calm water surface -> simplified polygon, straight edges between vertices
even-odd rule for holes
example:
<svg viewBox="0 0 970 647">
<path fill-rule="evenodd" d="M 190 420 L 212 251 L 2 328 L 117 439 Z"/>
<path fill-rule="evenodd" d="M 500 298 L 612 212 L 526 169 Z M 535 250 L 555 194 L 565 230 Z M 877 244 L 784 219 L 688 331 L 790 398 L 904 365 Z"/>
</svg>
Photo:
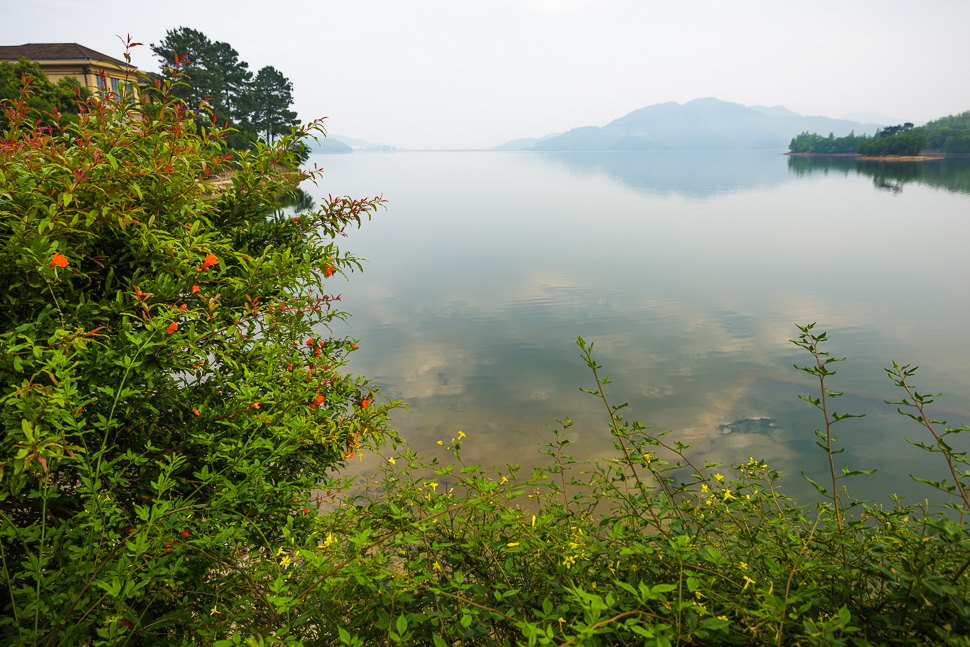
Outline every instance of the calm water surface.
<svg viewBox="0 0 970 647">
<path fill-rule="evenodd" d="M 334 332 L 362 339 L 350 368 L 384 384 L 386 396 L 411 405 L 395 416 L 396 427 L 418 450 L 432 454 L 461 430 L 468 435 L 464 453 L 469 460 L 489 464 L 540 464 L 537 445 L 552 439 L 545 426 L 569 415 L 576 456 L 583 459 L 612 454 L 603 405 L 577 389 L 593 385 L 574 342 L 578 334 L 595 343 L 595 356 L 612 377 L 611 400 L 631 403 L 626 415 L 693 446 L 693 459 L 733 463 L 759 456 L 789 474 L 787 490 L 799 497 L 811 490 L 798 473 L 824 478 L 828 459 L 813 445 L 821 417 L 797 395 L 815 392 L 810 378 L 791 367 L 812 359 L 789 342 L 797 333 L 794 323 L 816 322 L 833 337 L 829 349 L 841 362 L 830 388 L 846 392 L 836 409 L 868 416 L 837 424 L 842 464 L 881 471 L 855 484 L 853 495 L 883 500 L 890 489 L 920 500 L 933 492 L 908 480 L 907 473 L 943 476 L 944 462 L 905 443 L 904 437 L 928 440 L 882 400 L 899 399 L 882 368 L 895 361 L 920 365 L 917 384 L 924 391 L 945 393 L 932 412 L 954 424 L 970 421 L 970 295 L 965 282 L 970 273 L 970 164 L 958 160 L 896 167 L 845 160 L 791 159 L 773 152 L 552 154 L 546 153 L 432 152 L 314 156 L 326 172 L 311 194 L 379 195 L 388 199 L 388 209 L 343 242 L 343 248 L 369 260 L 363 273 L 332 285 L 353 318 Z M 358 468 L 372 470 L 377 459 L 368 456 Z"/>
</svg>

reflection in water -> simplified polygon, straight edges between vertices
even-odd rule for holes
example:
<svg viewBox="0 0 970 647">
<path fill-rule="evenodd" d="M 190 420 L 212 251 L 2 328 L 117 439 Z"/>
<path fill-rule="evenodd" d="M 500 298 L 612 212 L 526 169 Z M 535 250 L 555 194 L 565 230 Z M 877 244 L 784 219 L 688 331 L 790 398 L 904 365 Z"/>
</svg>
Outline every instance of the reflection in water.
<svg viewBox="0 0 970 647">
<path fill-rule="evenodd" d="M 844 175 L 851 173 L 871 178 L 875 188 L 899 195 L 906 184 L 913 183 L 924 184 L 956 193 L 970 194 L 970 159 L 943 159 L 918 162 L 884 162 L 868 160 L 857 160 L 851 157 L 840 157 L 828 156 L 808 157 L 788 156 L 788 168 L 794 174 L 800 177 L 818 174 L 840 173 Z"/>
<path fill-rule="evenodd" d="M 762 417 L 754 419 L 746 418 L 729 423 L 719 425 L 717 430 L 723 435 L 734 433 L 758 433 L 765 434 L 771 432 L 776 426 L 776 421 L 770 418 Z"/>
<path fill-rule="evenodd" d="M 696 198 L 705 198 L 733 191 L 777 185 L 789 179 L 785 169 L 778 161 L 778 153 L 762 151 L 679 151 L 631 152 L 580 152 L 540 153 L 544 159 L 563 166 L 578 174 L 602 173 L 636 190 L 657 194 L 674 194 Z"/>
<path fill-rule="evenodd" d="M 298 187 L 289 192 L 277 197 L 277 202 L 280 208 L 290 209 L 292 213 L 299 214 L 314 209 L 315 205 L 314 201 L 311 195 L 302 188 Z"/>
<path fill-rule="evenodd" d="M 401 153 L 331 156 L 318 194 L 385 195 L 389 209 L 344 242 L 345 249 L 368 260 L 363 275 L 330 279 L 352 319 L 334 332 L 361 339 L 350 369 L 376 379 L 391 397 L 412 405 L 394 419 L 399 432 L 422 453 L 441 455 L 440 445 L 465 432 L 465 459 L 478 464 L 539 464 L 538 444 L 550 441 L 547 425 L 569 416 L 572 454 L 581 460 L 612 455 L 613 447 L 602 403 L 577 391 L 593 385 L 574 343 L 578 334 L 595 343 L 595 357 L 613 376 L 608 393 L 614 405 L 629 401 L 627 419 L 675 431 L 669 438 L 693 445 L 692 458 L 736 464 L 758 456 L 789 475 L 785 487 L 795 494 L 812 494 L 798 472 L 817 479 L 828 467 L 812 432 L 822 424 L 817 412 L 797 396 L 816 393 L 817 385 L 791 367 L 806 361 L 789 341 L 796 333 L 793 323 L 817 322 L 832 335 L 831 353 L 842 358 L 830 387 L 846 393 L 838 410 L 868 416 L 840 423 L 841 466 L 881 470 L 854 494 L 882 500 L 888 490 L 927 494 L 906 482 L 906 472 L 935 476 L 935 460 L 904 442 L 920 433 L 883 401 L 898 398 L 881 369 L 894 360 L 921 364 L 920 387 L 949 393 L 937 403 L 955 410 L 937 414 L 956 424 L 970 419 L 970 346 L 965 323 L 970 314 L 970 294 L 962 287 L 970 262 L 962 247 L 970 232 L 965 194 L 927 190 L 927 170 L 898 197 L 872 190 L 871 175 L 858 172 L 853 159 L 816 167 L 772 153 L 738 155 L 461 153 Z M 934 246 L 931 254 L 913 255 L 913 214 L 919 214 L 919 231 Z M 376 458 L 365 456 L 361 471 L 374 469 Z"/>
</svg>

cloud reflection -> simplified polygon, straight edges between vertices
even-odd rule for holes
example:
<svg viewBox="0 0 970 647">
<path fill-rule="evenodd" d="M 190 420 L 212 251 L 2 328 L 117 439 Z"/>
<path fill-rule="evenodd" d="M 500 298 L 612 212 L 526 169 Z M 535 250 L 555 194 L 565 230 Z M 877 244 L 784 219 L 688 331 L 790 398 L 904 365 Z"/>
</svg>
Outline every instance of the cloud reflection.
<svg viewBox="0 0 970 647">
<path fill-rule="evenodd" d="M 947 379 L 951 391 L 970 393 L 970 347 L 959 323 L 970 313 L 970 301 L 959 283 L 970 267 L 962 250 L 966 206 L 953 194 L 908 192 L 896 197 L 872 192 L 867 179 L 848 176 L 789 177 L 785 159 L 770 158 L 771 173 L 754 168 L 737 174 L 757 178 L 756 187 L 722 178 L 691 189 L 704 200 L 637 190 L 598 167 L 568 166 L 540 155 L 399 155 L 340 160 L 330 179 L 379 182 L 387 173 L 391 212 L 347 243 L 371 263 L 339 290 L 352 320 L 338 332 L 363 339 L 350 368 L 384 384 L 390 397 L 410 403 L 412 413 L 398 412 L 395 426 L 420 452 L 441 453 L 437 443 L 467 433 L 466 458 L 474 463 L 539 465 L 538 444 L 552 440 L 546 426 L 567 415 L 576 422 L 568 434 L 577 458 L 612 456 L 605 406 L 577 389 L 594 385 L 574 343 L 578 334 L 595 343 L 595 357 L 615 379 L 608 392 L 612 404 L 630 403 L 628 416 L 694 446 L 693 455 L 701 461 L 743 462 L 753 455 L 793 475 L 825 469 L 811 431 L 821 424 L 814 410 L 796 397 L 818 388 L 791 367 L 810 359 L 788 341 L 798 333 L 793 324 L 816 322 L 832 334 L 832 354 L 847 357 L 834 383 L 873 417 L 845 424 L 846 457 L 864 463 L 866 447 L 901 435 L 899 423 L 879 409 L 893 395 L 880 367 L 908 354 Z M 920 227 L 940 246 L 935 255 L 886 263 L 886 252 L 909 249 L 912 237 L 905 226 L 915 209 L 922 213 Z M 769 430 L 721 434 L 721 426 L 759 417 L 777 421 Z M 408 183 L 398 183 L 392 160 L 406 167 Z M 912 307 L 900 307 L 901 294 L 912 295 Z M 892 461 L 875 449 L 869 457 Z M 355 173 L 342 178 L 340 163 Z"/>
</svg>

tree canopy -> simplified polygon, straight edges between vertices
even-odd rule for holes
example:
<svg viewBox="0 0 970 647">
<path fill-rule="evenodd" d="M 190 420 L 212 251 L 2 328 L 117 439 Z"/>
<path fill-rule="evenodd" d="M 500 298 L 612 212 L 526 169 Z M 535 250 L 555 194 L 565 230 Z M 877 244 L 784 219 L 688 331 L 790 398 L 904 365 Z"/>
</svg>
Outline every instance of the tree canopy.
<svg viewBox="0 0 970 647">
<path fill-rule="evenodd" d="M 296 113 L 290 109 L 293 102 L 291 82 L 274 66 L 265 66 L 254 75 L 235 49 L 226 42 L 212 40 L 200 31 L 186 27 L 166 31 L 166 37 L 151 47 L 161 65 L 180 81 L 171 89 L 171 96 L 182 101 L 203 120 L 211 124 L 228 125 L 236 131 L 228 137 L 227 142 L 234 149 L 246 148 L 259 138 L 272 142 L 298 124 Z"/>
<path fill-rule="evenodd" d="M 831 134 L 826 138 L 820 135 L 804 132 L 792 139 L 788 150 L 793 153 L 842 154 L 855 153 L 868 156 L 914 156 L 926 149 L 961 155 L 970 153 L 970 110 L 959 115 L 940 118 L 918 128 L 911 122 L 881 128 L 874 136 L 857 136 L 853 133 L 846 137 L 836 138 Z"/>
<path fill-rule="evenodd" d="M 0 100 L 9 103 L 18 99 L 23 95 L 26 99 L 26 105 L 37 119 L 45 126 L 51 126 L 65 119 L 69 121 L 76 120 L 80 104 L 77 99 L 87 99 L 91 94 L 73 77 L 62 78 L 56 83 L 50 81 L 46 74 L 37 62 L 21 57 L 16 64 L 0 60 Z M 10 119 L 6 111 L 0 111 L 0 132 L 9 126 Z M 25 88 L 29 91 L 24 94 Z"/>
<path fill-rule="evenodd" d="M 249 116 L 250 122 L 257 134 L 269 142 L 288 132 L 298 123 L 295 112 L 289 110 L 292 100 L 292 83 L 281 73 L 272 66 L 266 66 L 259 70 L 250 88 L 249 93 L 253 108 Z"/>
<path fill-rule="evenodd" d="M 869 139 L 868 135 L 856 136 L 853 131 L 849 136 L 837 138 L 831 132 L 827 138 L 820 135 L 804 132 L 792 139 L 788 150 L 793 153 L 836 154 L 855 154 L 861 142 Z"/>
</svg>

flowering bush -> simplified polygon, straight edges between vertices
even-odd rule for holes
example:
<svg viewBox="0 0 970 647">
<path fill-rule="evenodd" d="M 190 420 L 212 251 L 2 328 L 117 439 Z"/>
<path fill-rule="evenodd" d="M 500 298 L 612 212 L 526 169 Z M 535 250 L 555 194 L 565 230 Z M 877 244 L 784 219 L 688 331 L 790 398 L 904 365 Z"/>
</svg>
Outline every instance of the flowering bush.
<svg viewBox="0 0 970 647">
<path fill-rule="evenodd" d="M 287 608 L 272 595 L 282 570 L 274 554 L 292 533 L 309 532 L 313 491 L 362 436 L 383 432 L 387 407 L 374 404 L 375 386 L 339 371 L 353 342 L 330 337 L 327 324 L 341 315 L 327 289 L 328 278 L 360 266 L 357 259 L 338 251 L 333 239 L 379 207 L 380 199 L 335 199 L 303 215 L 283 214 L 276 200 L 316 173 L 299 171 L 292 155 L 300 140 L 323 128 L 318 121 L 250 154 L 226 155 L 223 131 L 196 129 L 184 105 L 167 100 L 167 86 L 159 85 L 160 101 L 140 104 L 129 94 L 84 99 L 76 122 L 39 120 L 24 97 L 2 106 L 8 128 L 0 136 L 0 522 L 0 642 L 34 645 L 105 644 L 131 640 L 138 644 L 217 639 L 228 627 L 260 633 L 287 626 Z M 231 183 L 219 189 L 213 179 L 230 172 Z"/>
<path fill-rule="evenodd" d="M 462 462 L 462 432 L 445 445 L 455 460 L 425 459 L 406 448 L 381 446 L 388 406 L 376 404 L 374 385 L 338 370 L 356 343 L 327 335 L 327 323 L 340 315 L 325 290 L 327 281 L 358 264 L 333 246 L 334 237 L 379 206 L 380 200 L 337 199 L 306 216 L 282 215 L 276 199 L 312 173 L 296 172 L 292 152 L 317 123 L 255 154 L 233 158 L 231 186 L 217 191 L 211 179 L 228 165 L 219 131 L 199 132 L 176 102 L 139 105 L 111 96 L 84 102 L 78 121 L 47 131 L 21 101 L 4 107 L 11 126 L 0 140 L 0 490 L 0 637 L 5 645 L 187 644 L 240 645 L 723 645 L 970 645 L 970 472 L 956 435 L 970 428 L 937 423 L 925 410 L 934 398 L 912 386 L 914 368 L 894 365 L 887 373 L 903 396 L 896 405 L 933 436 L 919 446 L 940 455 L 942 479 L 921 479 L 944 495 L 944 506 L 866 505 L 849 497 L 846 479 L 866 474 L 839 464 L 834 424 L 854 416 L 832 410 L 834 359 L 821 349 L 827 337 L 804 325 L 796 343 L 812 355 L 803 370 L 819 380 L 818 395 L 803 398 L 821 411 L 825 427 L 815 433 L 831 467 L 815 510 L 799 506 L 779 492 L 780 474 L 755 458 L 729 469 L 691 459 L 686 445 L 622 417 L 624 405 L 611 406 L 590 345 L 578 339 L 615 444 L 615 457 L 579 466 L 568 454 L 568 418 L 545 451 L 551 463 L 527 476 L 511 465 L 501 472 Z M 366 444 L 387 458 L 379 487 L 316 516 L 313 489 L 335 487 L 329 471 Z"/>
<path fill-rule="evenodd" d="M 815 508 L 800 506 L 780 492 L 782 475 L 755 457 L 728 468 L 696 460 L 671 432 L 656 434 L 621 415 L 626 405 L 611 405 L 590 344 L 577 340 L 595 379 L 588 392 L 602 400 L 616 451 L 612 458 L 579 463 L 568 455 L 570 420 L 565 419 L 544 451 L 550 463 L 528 476 L 512 465 L 500 470 L 463 462 L 464 433 L 442 442 L 451 458 L 424 458 L 405 448 L 387 453 L 381 481 L 368 494 L 317 519 L 314 535 L 294 539 L 293 555 L 301 560 L 291 582 L 303 608 L 316 622 L 302 633 L 308 645 L 374 645 L 642 645 L 662 647 L 677 645 L 967 645 L 970 632 L 970 499 L 966 453 L 956 450 L 956 435 L 969 427 L 946 428 L 923 413 L 932 398 L 914 390 L 912 368 L 894 366 L 888 374 L 905 395 L 898 404 L 935 438 L 923 448 L 938 454 L 942 480 L 924 480 L 939 490 L 939 503 L 885 506 L 851 500 L 846 480 L 866 473 L 844 467 L 830 488 L 816 482 L 821 498 Z M 823 415 L 826 428 L 851 416 L 832 411 L 832 358 L 821 348 L 827 337 L 804 325 L 796 343 L 813 355 L 805 370 L 820 379 L 818 397 L 805 396 Z M 819 430 L 820 448 L 835 462 L 835 437 Z"/>
</svg>

